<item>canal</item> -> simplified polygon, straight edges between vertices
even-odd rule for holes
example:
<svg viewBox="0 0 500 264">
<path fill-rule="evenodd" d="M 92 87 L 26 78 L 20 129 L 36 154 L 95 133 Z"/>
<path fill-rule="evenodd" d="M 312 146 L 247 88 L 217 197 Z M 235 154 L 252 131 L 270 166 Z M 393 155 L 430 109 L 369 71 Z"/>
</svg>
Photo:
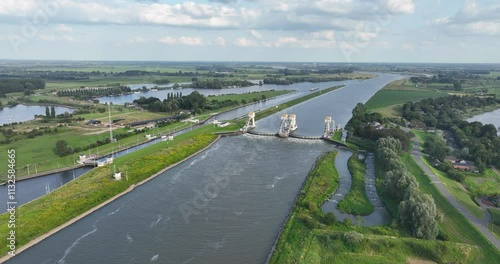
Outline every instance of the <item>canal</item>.
<svg viewBox="0 0 500 264">
<path fill-rule="evenodd" d="M 174 263 L 264 263 L 280 229 L 293 205 L 293 201 L 316 158 L 323 153 L 335 149 L 332 145 L 318 141 L 269 138 L 246 135 L 237 137 L 223 138 L 206 151 L 167 171 L 150 181 L 13 258 L 8 263 Z M 345 124 L 351 115 L 351 110 L 357 102 L 366 102 L 374 93 L 393 80 L 402 78 L 396 75 L 381 75 L 374 79 L 349 84 L 343 88 L 295 106 L 287 112 L 297 114 L 300 135 L 322 135 L 325 115 L 332 115 L 337 123 Z M 275 121 L 277 114 L 258 121 L 256 129 L 276 131 L 280 123 Z M 341 151 L 337 159 L 348 160 L 349 152 Z M 339 168 L 339 173 L 345 175 L 345 171 Z"/>
</svg>

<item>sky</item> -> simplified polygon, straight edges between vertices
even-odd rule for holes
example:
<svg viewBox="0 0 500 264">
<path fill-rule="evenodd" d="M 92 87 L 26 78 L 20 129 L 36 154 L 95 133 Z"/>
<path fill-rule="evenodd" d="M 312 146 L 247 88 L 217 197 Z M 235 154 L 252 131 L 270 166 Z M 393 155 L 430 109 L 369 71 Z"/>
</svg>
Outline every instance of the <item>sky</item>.
<svg viewBox="0 0 500 264">
<path fill-rule="evenodd" d="M 260 0 L 201 0 L 197 1 L 141 0 L 0 0 L 0 59 L 56 60 L 187 61 L 265 61 L 316 62 L 409 62 L 490 63 L 500 63 L 500 1 L 494 0 Z"/>
</svg>

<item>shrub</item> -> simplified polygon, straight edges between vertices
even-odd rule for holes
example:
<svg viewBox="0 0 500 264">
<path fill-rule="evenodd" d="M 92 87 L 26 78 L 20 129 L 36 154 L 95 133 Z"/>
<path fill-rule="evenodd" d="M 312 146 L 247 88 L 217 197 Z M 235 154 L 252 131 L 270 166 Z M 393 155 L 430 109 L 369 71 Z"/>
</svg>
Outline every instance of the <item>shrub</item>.
<svg viewBox="0 0 500 264">
<path fill-rule="evenodd" d="M 353 245 L 358 244 L 362 242 L 364 238 L 363 234 L 361 234 L 355 231 L 350 231 L 345 233 L 344 233 L 343 237 L 346 243 Z"/>
</svg>

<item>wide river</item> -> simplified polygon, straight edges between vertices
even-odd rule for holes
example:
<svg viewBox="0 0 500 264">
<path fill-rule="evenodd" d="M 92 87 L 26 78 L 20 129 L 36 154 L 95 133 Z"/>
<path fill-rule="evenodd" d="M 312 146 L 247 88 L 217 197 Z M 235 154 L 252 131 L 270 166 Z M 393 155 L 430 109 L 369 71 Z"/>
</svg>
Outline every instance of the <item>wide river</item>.
<svg viewBox="0 0 500 264">
<path fill-rule="evenodd" d="M 13 258 L 9 263 L 224 263 L 264 263 L 281 227 L 306 176 L 318 155 L 335 148 L 320 141 L 305 141 L 293 139 L 280 139 L 245 135 L 236 137 L 223 138 L 206 151 L 167 171 L 150 181 Z M 367 81 L 350 83 L 346 87 L 298 105 L 288 111 L 297 114 L 300 134 L 309 135 L 322 135 L 324 115 L 330 115 L 344 125 L 351 116 L 351 111 L 357 102 L 364 102 L 386 84 L 401 77 L 396 75 L 383 75 Z M 257 129 L 277 132 L 276 114 L 258 122 Z M 345 160 L 350 153 L 342 150 L 337 158 Z"/>
</svg>

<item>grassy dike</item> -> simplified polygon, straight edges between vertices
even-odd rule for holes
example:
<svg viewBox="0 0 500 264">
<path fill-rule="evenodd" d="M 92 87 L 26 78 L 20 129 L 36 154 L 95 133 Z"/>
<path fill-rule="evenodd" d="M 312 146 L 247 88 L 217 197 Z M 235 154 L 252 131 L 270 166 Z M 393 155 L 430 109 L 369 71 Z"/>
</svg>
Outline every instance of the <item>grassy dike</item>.
<svg viewBox="0 0 500 264">
<path fill-rule="evenodd" d="M 309 232 L 313 227 L 316 227 L 318 220 L 322 215 L 320 207 L 323 202 L 327 199 L 329 194 L 333 193 L 338 187 L 340 178 L 334 164 L 338 152 L 334 151 L 320 156 L 314 165 L 304 183 L 300 192 L 295 201 L 295 204 L 280 235 L 274 248 L 274 251 L 269 263 L 293 263 L 299 260 L 307 247 Z"/>
<path fill-rule="evenodd" d="M 418 263 L 429 260 L 441 263 L 476 263 L 479 258 L 479 250 L 476 246 L 440 241 L 424 240 L 407 237 L 402 237 L 399 231 L 387 226 L 370 227 L 354 226 L 337 222 L 328 216 L 323 214 L 319 207 L 324 201 L 338 186 L 339 175 L 334 165 L 336 152 L 330 152 L 320 157 L 309 174 L 296 200 L 295 205 L 278 239 L 268 263 L 274 264 L 291 263 Z M 359 239 L 352 239 L 353 234 Z"/>
<path fill-rule="evenodd" d="M 440 192 L 435 185 L 431 183 L 430 179 L 418 165 L 414 159 L 409 154 L 405 154 L 402 158 L 402 160 L 405 164 L 408 172 L 415 176 L 419 184 L 420 189 L 422 192 L 430 194 L 434 199 L 438 210 L 443 214 L 444 218 L 439 227 L 440 235 L 442 238 L 451 242 L 462 243 L 468 244 L 477 248 L 479 252 L 476 263 L 496 263 L 500 258 L 500 252 L 456 209 L 451 205 L 448 201 Z M 462 262 L 466 264 L 470 262 Z"/>
<path fill-rule="evenodd" d="M 338 205 L 339 210 L 344 213 L 355 215 L 369 215 L 374 211 L 374 207 L 371 203 L 366 193 L 365 186 L 365 178 L 366 168 L 364 160 L 358 159 L 358 152 L 354 152 L 351 156 L 348 161 L 348 168 L 350 173 L 352 177 L 352 186 L 350 190 L 346 196 Z"/>
</svg>

